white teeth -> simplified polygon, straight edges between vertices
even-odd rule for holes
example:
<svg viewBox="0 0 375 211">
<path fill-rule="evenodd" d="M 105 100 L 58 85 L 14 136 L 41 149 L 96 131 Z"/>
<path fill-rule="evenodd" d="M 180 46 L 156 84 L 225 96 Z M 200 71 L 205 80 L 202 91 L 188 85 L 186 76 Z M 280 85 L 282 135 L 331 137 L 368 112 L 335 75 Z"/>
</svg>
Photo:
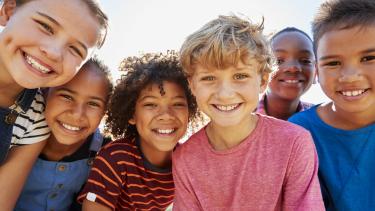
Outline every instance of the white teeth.
<svg viewBox="0 0 375 211">
<path fill-rule="evenodd" d="M 156 131 L 161 134 L 170 134 L 176 130 L 172 129 L 157 129 Z"/>
<path fill-rule="evenodd" d="M 298 83 L 300 81 L 296 80 L 285 80 L 286 83 Z"/>
<path fill-rule="evenodd" d="M 230 111 L 235 109 L 240 104 L 235 104 L 231 105 L 225 105 L 227 106 L 223 105 L 216 105 L 216 108 L 220 109 L 218 110 L 226 111 Z"/>
<path fill-rule="evenodd" d="M 50 72 L 52 71 L 48 68 L 42 65 L 32 58 L 30 56 L 26 55 L 26 60 L 28 64 L 29 64 L 34 68 L 45 74 Z"/>
<path fill-rule="evenodd" d="M 349 97 L 353 96 L 357 96 L 360 95 L 366 91 L 364 90 L 356 90 L 354 91 L 342 91 L 342 94 L 345 96 L 349 96 Z"/>
<path fill-rule="evenodd" d="M 69 130 L 76 131 L 80 130 L 80 127 L 77 127 L 73 126 L 63 123 L 61 123 L 63 127 Z"/>
</svg>

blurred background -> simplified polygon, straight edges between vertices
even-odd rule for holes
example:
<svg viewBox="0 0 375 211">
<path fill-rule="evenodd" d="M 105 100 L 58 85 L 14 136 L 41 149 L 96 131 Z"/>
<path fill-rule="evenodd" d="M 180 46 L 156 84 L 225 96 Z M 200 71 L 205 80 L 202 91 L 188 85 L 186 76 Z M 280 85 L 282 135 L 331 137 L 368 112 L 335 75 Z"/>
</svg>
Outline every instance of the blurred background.
<svg viewBox="0 0 375 211">
<path fill-rule="evenodd" d="M 186 37 L 210 20 L 215 18 L 219 15 L 240 14 L 247 16 L 254 22 L 260 22 L 264 16 L 265 20 L 265 30 L 266 34 L 271 34 L 287 26 L 294 26 L 306 32 L 311 36 L 310 24 L 318 7 L 323 0 L 210 0 L 101 0 L 101 4 L 109 17 L 110 21 L 110 30 L 105 44 L 98 53 L 99 55 L 111 69 L 115 79 L 119 77 L 120 73 L 117 69 L 122 59 L 128 56 L 140 55 L 140 53 L 165 51 L 168 49 L 173 49 L 178 50 Z M 310 90 L 301 99 L 309 102 L 318 103 L 327 99 L 320 89 L 319 84 L 314 84 Z"/>
</svg>

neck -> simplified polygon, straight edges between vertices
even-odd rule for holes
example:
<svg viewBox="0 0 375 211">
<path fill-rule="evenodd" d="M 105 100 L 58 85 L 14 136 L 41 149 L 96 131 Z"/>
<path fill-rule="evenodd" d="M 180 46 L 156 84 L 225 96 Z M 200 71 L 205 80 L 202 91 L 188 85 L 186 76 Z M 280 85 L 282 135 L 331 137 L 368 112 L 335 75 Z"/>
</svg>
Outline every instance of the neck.
<svg viewBox="0 0 375 211">
<path fill-rule="evenodd" d="M 206 128 L 206 133 L 208 137 L 210 143 L 213 148 L 218 151 L 223 150 L 227 150 L 232 148 L 238 145 L 247 138 L 257 125 L 258 117 L 254 114 L 250 114 L 246 120 L 240 124 L 233 126 L 227 127 L 218 125 L 212 122 L 209 123 Z"/>
<path fill-rule="evenodd" d="M 375 123 L 375 113 L 374 111 L 362 112 L 354 112 L 350 113 L 343 111 L 339 108 L 335 107 L 334 106 L 332 102 L 326 104 L 324 104 L 318 107 L 317 112 L 320 118 L 326 123 L 336 128 L 342 129 L 345 130 L 353 130 L 365 127 Z"/>
<path fill-rule="evenodd" d="M 161 168 L 170 168 L 172 164 L 172 151 L 162 151 L 156 150 L 153 148 L 151 148 L 143 146 L 144 145 L 141 141 L 140 146 L 141 150 L 143 154 L 150 163 L 155 166 Z"/>
<path fill-rule="evenodd" d="M 4 68 L 6 68 L 1 65 L 0 66 L 0 94 L 1 92 L 0 99 L 0 107 L 8 107 L 12 105 L 13 105 L 16 100 L 19 93 L 21 93 L 24 88 L 17 84 L 14 80 Z"/>
<path fill-rule="evenodd" d="M 59 143 L 53 135 L 52 133 L 51 136 L 47 139 L 47 143 L 44 148 L 43 147 L 42 154 L 50 161 L 58 161 L 65 157 L 66 156 L 73 154 L 84 142 L 85 141 L 80 141 L 74 144 L 70 145 L 66 145 Z"/>
<path fill-rule="evenodd" d="M 286 120 L 293 115 L 296 111 L 300 101 L 299 98 L 292 100 L 288 100 L 280 98 L 276 96 L 269 95 L 265 95 L 265 110 L 267 114 L 267 115 L 272 116 L 276 118 Z"/>
</svg>

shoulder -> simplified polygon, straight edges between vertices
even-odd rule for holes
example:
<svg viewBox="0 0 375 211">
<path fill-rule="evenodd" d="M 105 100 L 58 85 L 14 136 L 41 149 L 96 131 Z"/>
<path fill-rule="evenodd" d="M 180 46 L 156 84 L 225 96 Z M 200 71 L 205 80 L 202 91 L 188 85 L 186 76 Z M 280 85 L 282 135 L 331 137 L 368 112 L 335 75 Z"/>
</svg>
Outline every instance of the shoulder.
<svg viewBox="0 0 375 211">
<path fill-rule="evenodd" d="M 315 105 L 310 108 L 306 110 L 299 112 L 295 114 L 287 120 L 290 122 L 300 125 L 308 124 L 309 123 L 315 121 L 316 118 L 319 118 L 317 114 L 317 108 L 321 105 Z"/>
<path fill-rule="evenodd" d="M 262 138 L 263 139 L 267 139 L 279 142 L 281 141 L 286 144 L 287 143 L 293 144 L 297 141 L 302 140 L 311 139 L 311 136 L 309 132 L 304 128 L 298 125 L 282 120 L 267 116 L 259 115 L 260 127 L 262 127 L 258 129 L 258 133 Z"/>
<path fill-rule="evenodd" d="M 191 156 L 189 155 L 194 154 L 198 151 L 199 151 L 207 145 L 205 144 L 207 141 L 207 137 L 205 133 L 205 127 L 204 127 L 190 137 L 187 141 L 177 147 L 173 154 L 174 157 L 187 156 Z"/>
<path fill-rule="evenodd" d="M 99 150 L 98 156 L 106 159 L 115 161 L 133 159 L 142 159 L 140 155 L 137 147 L 134 141 L 126 139 L 119 139 L 108 143 Z"/>
</svg>

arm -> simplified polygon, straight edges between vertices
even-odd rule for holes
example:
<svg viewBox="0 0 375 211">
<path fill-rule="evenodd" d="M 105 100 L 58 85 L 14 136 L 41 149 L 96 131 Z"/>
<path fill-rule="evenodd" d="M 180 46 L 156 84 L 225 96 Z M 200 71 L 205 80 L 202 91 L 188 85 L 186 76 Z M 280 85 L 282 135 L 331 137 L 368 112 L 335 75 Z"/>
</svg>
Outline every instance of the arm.
<svg viewBox="0 0 375 211">
<path fill-rule="evenodd" d="M 190 184 L 188 177 L 188 170 L 184 164 L 184 157 L 186 158 L 187 156 L 182 155 L 180 148 L 174 152 L 173 157 L 172 168 L 173 174 L 173 178 L 175 186 L 175 195 L 173 203 L 173 210 L 202 210 L 200 206 L 197 198 Z"/>
<path fill-rule="evenodd" d="M 286 177 L 283 188 L 283 210 L 325 210 L 322 199 L 319 182 L 317 174 L 318 170 L 318 157 L 311 136 L 307 131 L 303 131 L 297 138 L 294 144 L 291 152 L 287 171 L 286 172 Z"/>
<path fill-rule="evenodd" d="M 0 168 L 0 203 L 3 210 L 13 210 L 13 209 L 29 173 L 31 170 L 34 163 L 44 146 L 46 142 L 42 141 L 34 144 L 25 145 L 16 147 L 12 147 L 9 152 L 8 157 Z"/>
<path fill-rule="evenodd" d="M 82 210 L 85 211 L 110 211 L 112 210 L 108 207 L 98 203 L 89 201 L 85 199 L 83 202 Z"/>
<path fill-rule="evenodd" d="M 104 207 L 110 210 L 115 210 L 118 199 L 119 200 L 123 186 L 122 183 L 122 177 L 119 171 L 119 167 L 116 160 L 111 156 L 112 148 L 102 148 L 98 155 L 97 155 L 95 159 L 87 181 L 83 189 L 78 198 L 78 202 L 83 203 L 83 210 L 98 210 L 96 209 L 91 209 L 97 207 Z"/>
</svg>

